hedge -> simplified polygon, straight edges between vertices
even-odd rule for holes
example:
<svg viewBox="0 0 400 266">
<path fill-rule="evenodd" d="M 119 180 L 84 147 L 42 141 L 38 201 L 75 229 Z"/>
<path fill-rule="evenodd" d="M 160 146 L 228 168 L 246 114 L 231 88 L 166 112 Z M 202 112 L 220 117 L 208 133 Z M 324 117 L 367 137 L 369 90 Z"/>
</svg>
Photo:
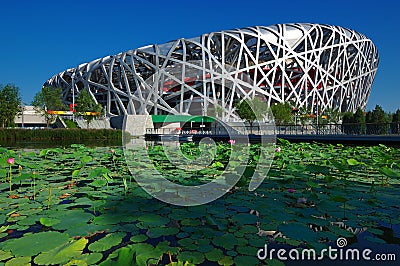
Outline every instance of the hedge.
<svg viewBox="0 0 400 266">
<path fill-rule="evenodd" d="M 62 139 L 69 140 L 102 139 L 109 139 L 122 140 L 122 131 L 114 129 L 81 129 L 77 128 L 63 129 L 24 129 L 15 128 L 11 129 L 0 129 L 0 139 L 3 140 L 64 140 Z"/>
</svg>

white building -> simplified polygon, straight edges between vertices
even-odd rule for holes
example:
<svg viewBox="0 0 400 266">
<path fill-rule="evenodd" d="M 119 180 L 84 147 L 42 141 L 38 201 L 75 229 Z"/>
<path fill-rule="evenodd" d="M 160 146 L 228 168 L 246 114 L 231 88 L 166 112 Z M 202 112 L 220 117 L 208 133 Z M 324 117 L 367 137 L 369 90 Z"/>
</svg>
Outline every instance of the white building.
<svg viewBox="0 0 400 266">
<path fill-rule="evenodd" d="M 15 121 L 14 119 L 15 124 L 19 127 L 30 128 L 41 128 L 46 127 L 46 121 L 43 116 L 35 111 L 33 106 L 23 106 L 23 111 L 19 116 L 15 117 Z"/>
</svg>

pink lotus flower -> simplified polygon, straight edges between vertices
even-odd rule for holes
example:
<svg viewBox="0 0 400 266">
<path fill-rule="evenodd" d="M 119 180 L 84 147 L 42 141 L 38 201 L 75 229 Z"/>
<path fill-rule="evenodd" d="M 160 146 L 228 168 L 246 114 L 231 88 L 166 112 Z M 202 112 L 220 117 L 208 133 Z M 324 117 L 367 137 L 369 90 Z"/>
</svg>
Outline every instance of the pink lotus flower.
<svg viewBox="0 0 400 266">
<path fill-rule="evenodd" d="M 290 193 L 294 193 L 295 191 L 295 189 L 291 188 L 289 188 L 288 191 Z"/>
<path fill-rule="evenodd" d="M 15 163 L 14 158 L 8 158 L 7 162 L 8 164 L 13 165 Z"/>
<path fill-rule="evenodd" d="M 229 144 L 234 145 L 235 144 L 235 140 L 232 139 L 228 140 L 228 142 Z"/>
<path fill-rule="evenodd" d="M 275 148 L 275 152 L 281 152 L 281 148 L 280 147 L 276 147 L 278 148 Z"/>
<path fill-rule="evenodd" d="M 114 149 L 110 149 L 110 152 L 113 153 L 116 151 Z"/>
</svg>

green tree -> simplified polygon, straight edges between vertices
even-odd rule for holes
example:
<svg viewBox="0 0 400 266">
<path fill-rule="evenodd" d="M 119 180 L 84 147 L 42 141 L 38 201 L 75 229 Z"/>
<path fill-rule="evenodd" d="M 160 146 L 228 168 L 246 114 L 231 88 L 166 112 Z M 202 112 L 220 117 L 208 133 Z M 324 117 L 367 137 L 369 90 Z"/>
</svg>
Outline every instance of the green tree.
<svg viewBox="0 0 400 266">
<path fill-rule="evenodd" d="M 387 123 L 387 115 L 384 110 L 383 110 L 381 106 L 377 105 L 376 105 L 375 109 L 372 112 L 371 121 L 372 119 L 371 123 Z"/>
<path fill-rule="evenodd" d="M 46 111 L 53 110 L 53 111 L 60 110 L 65 110 L 66 106 L 62 103 L 62 88 L 42 87 L 41 91 L 38 92 L 34 97 L 32 104 L 37 112 L 41 114 L 45 118 L 47 127 L 56 120 L 57 116 L 58 115 L 50 114 Z"/>
<path fill-rule="evenodd" d="M 261 121 L 267 113 L 268 112 L 268 108 L 265 102 L 261 101 L 259 98 L 255 97 L 254 99 L 250 100 L 251 99 L 242 100 L 235 105 L 236 109 L 237 114 L 238 113 L 239 117 L 248 122 L 250 126 L 250 131 L 252 135 L 252 130 L 254 122 L 257 120 Z"/>
<path fill-rule="evenodd" d="M 346 134 L 354 134 L 353 130 L 354 118 L 354 114 L 351 112 L 344 112 L 342 116 L 342 131 Z"/>
<path fill-rule="evenodd" d="M 392 115 L 391 128 L 391 132 L 395 134 L 399 134 L 400 132 L 400 109 L 397 109 L 395 113 Z"/>
<path fill-rule="evenodd" d="M 366 132 L 366 127 L 365 123 L 366 121 L 366 117 L 363 110 L 361 108 L 357 108 L 356 112 L 354 113 L 350 112 L 346 112 L 342 114 L 342 129 L 344 133 L 349 134 L 365 134 Z"/>
<path fill-rule="evenodd" d="M 377 105 L 376 105 L 374 110 L 367 112 L 366 118 L 367 128 L 367 133 L 370 134 L 386 134 L 388 130 L 388 116 L 382 108 L 381 106 Z"/>
<path fill-rule="evenodd" d="M 323 115 L 327 116 L 327 122 L 330 123 L 337 124 L 341 119 L 342 118 L 342 114 L 340 113 L 339 109 L 333 109 L 329 108 L 324 111 Z"/>
<path fill-rule="evenodd" d="M 16 115 L 18 115 L 22 110 L 21 104 L 22 104 L 20 95 L 19 88 L 12 84 L 8 84 L 4 87 L 0 84 L 0 123 L 2 128 L 7 127 L 11 127 L 15 125 L 14 120 Z"/>
<path fill-rule="evenodd" d="M 363 110 L 359 107 L 354 114 L 353 119 L 355 131 L 356 134 L 365 134 L 366 127 L 365 122 L 366 122 L 366 118 Z"/>
<path fill-rule="evenodd" d="M 87 128 L 89 128 L 90 123 L 95 117 L 99 117 L 101 114 L 103 110 L 102 106 L 96 102 L 92 96 L 91 96 L 87 90 L 82 90 L 79 94 L 77 99 L 76 102 L 76 107 L 77 115 L 81 117 L 85 120 L 87 124 Z M 91 114 L 87 114 L 87 112 L 93 112 L 98 113 L 95 115 Z"/>
<path fill-rule="evenodd" d="M 354 114 L 351 112 L 346 112 L 342 114 L 342 122 L 345 124 L 354 123 Z"/>
<path fill-rule="evenodd" d="M 304 125 L 312 123 L 313 117 L 312 119 L 311 112 L 310 108 L 303 106 L 304 107 L 300 107 L 298 112 L 297 115 L 300 120 L 301 125 L 305 126 Z"/>
<path fill-rule="evenodd" d="M 392 118 L 392 122 L 400 122 L 400 109 L 397 109 L 395 113 L 393 114 Z"/>
<path fill-rule="evenodd" d="M 271 110 L 274 116 L 276 126 L 277 125 L 286 125 L 292 123 L 293 121 L 292 109 L 291 105 L 287 102 L 283 103 L 279 103 L 272 105 L 271 106 Z"/>
</svg>

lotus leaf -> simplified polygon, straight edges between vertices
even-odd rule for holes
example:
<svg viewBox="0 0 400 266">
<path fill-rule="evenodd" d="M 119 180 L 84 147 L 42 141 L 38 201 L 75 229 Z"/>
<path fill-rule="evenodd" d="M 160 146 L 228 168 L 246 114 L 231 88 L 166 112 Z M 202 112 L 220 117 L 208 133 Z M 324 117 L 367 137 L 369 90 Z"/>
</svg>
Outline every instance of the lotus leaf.
<svg viewBox="0 0 400 266">
<path fill-rule="evenodd" d="M 368 228 L 368 232 L 372 233 L 376 235 L 383 235 L 384 231 L 379 229 L 373 228 Z"/>
<path fill-rule="evenodd" d="M 285 266 L 285 265 L 282 261 L 275 259 L 271 259 L 273 260 L 267 260 L 267 265 L 270 266 Z"/>
<path fill-rule="evenodd" d="M 45 226 L 50 227 L 61 222 L 61 220 L 52 218 L 40 218 L 39 220 L 41 224 Z"/>
<path fill-rule="evenodd" d="M 366 236 L 364 239 L 370 242 L 381 244 L 386 244 L 386 241 L 380 238 L 370 236 Z"/>
<path fill-rule="evenodd" d="M 176 237 L 182 239 L 190 236 L 190 233 L 186 232 L 181 232 L 177 234 Z"/>
<path fill-rule="evenodd" d="M 57 230 L 62 230 L 69 229 L 74 227 L 81 226 L 87 224 L 87 222 L 93 218 L 93 215 L 89 213 L 83 211 L 77 210 L 69 210 L 69 211 L 62 213 L 60 214 L 62 215 L 55 217 L 63 222 L 53 225 L 53 228 Z M 52 214 L 57 216 L 57 213 Z"/>
<path fill-rule="evenodd" d="M 43 232 L 32 234 L 27 234 L 20 238 L 7 241 L 4 248 L 6 250 L 11 250 L 12 254 L 16 256 L 33 256 L 38 254 L 41 252 L 45 252 L 57 247 L 64 243 L 68 242 L 68 235 L 62 233 L 49 231 L 47 232 Z M 51 239 L 51 241 L 47 240 Z"/>
<path fill-rule="evenodd" d="M 197 265 L 203 263 L 205 259 L 204 255 L 202 253 L 194 251 L 185 251 L 180 253 L 179 253 L 177 257 L 180 261 L 187 261 Z"/>
<path fill-rule="evenodd" d="M 237 240 L 237 246 L 247 246 L 248 244 L 248 240 L 246 238 L 240 237 L 235 239 Z"/>
<path fill-rule="evenodd" d="M 40 253 L 36 258 L 35 256 L 34 262 L 39 265 L 62 264 L 67 262 L 71 259 L 80 255 L 87 244 L 88 240 L 84 238 L 80 238 L 82 239 L 72 241 L 64 244 L 58 247 L 48 251 Z"/>
<path fill-rule="evenodd" d="M 157 244 L 156 249 L 163 253 L 167 253 L 170 252 L 170 254 L 178 254 L 179 248 L 177 247 L 172 247 L 170 246 L 170 242 L 166 241 L 162 241 Z"/>
<path fill-rule="evenodd" d="M 145 214 L 143 215 L 138 217 L 138 220 L 142 222 L 143 225 L 150 227 L 155 227 L 167 224 L 169 221 L 170 220 L 166 218 L 156 214 Z"/>
<path fill-rule="evenodd" d="M 397 171 L 387 167 L 381 167 L 383 168 L 379 169 L 379 172 L 390 178 L 400 178 L 400 171 Z"/>
<path fill-rule="evenodd" d="M 162 254 L 161 250 L 155 249 L 152 245 L 145 243 L 139 243 L 131 245 L 131 246 L 133 250 L 136 254 L 136 263 L 139 265 L 147 265 L 149 259 L 159 259 Z"/>
<path fill-rule="evenodd" d="M 179 229 L 178 228 L 168 227 L 151 227 L 147 232 L 147 236 L 149 236 L 151 238 L 157 238 L 163 236 L 174 235 L 178 233 L 179 231 Z"/>
<path fill-rule="evenodd" d="M 310 241 L 316 241 L 317 236 L 316 236 L 310 228 L 303 224 L 296 222 L 292 222 L 294 223 L 283 224 L 279 225 L 279 229 L 283 234 L 284 235 L 292 239 L 296 240 L 309 242 Z"/>
<path fill-rule="evenodd" d="M 330 231 L 338 236 L 347 237 L 353 237 L 354 235 L 353 233 L 347 230 L 346 230 L 334 225 L 331 225 L 327 227 L 329 231 Z"/>
<path fill-rule="evenodd" d="M 234 257 L 238 255 L 239 254 L 235 251 L 233 250 L 229 250 L 225 253 L 229 256 Z"/>
<path fill-rule="evenodd" d="M 298 246 L 302 243 L 301 242 L 297 240 L 289 239 L 285 239 L 285 243 L 291 246 L 297 247 Z M 319 235 L 321 236 L 320 233 Z"/>
<path fill-rule="evenodd" d="M 248 266 L 253 265 L 258 265 L 260 261 L 257 258 L 256 254 L 252 256 L 236 256 L 234 259 L 235 266 L 236 265 L 241 266 L 241 265 L 245 266 L 244 265 Z"/>
<path fill-rule="evenodd" d="M 347 159 L 347 161 L 348 165 L 353 166 L 359 165 L 361 163 L 359 162 L 355 159 L 353 158 L 349 158 L 351 159 Z"/>
<path fill-rule="evenodd" d="M 135 261 L 134 250 L 128 247 L 122 247 L 122 248 L 118 250 L 118 254 L 117 261 L 112 263 L 114 263 L 114 265 L 127 266 L 131 265 L 135 265 Z"/>
<path fill-rule="evenodd" d="M 185 219 L 181 221 L 181 224 L 187 226 L 197 226 L 201 224 L 201 221 L 197 219 Z"/>
<path fill-rule="evenodd" d="M 91 162 L 93 158 L 90 156 L 85 155 L 85 156 L 80 157 L 81 162 L 86 163 Z"/>
<path fill-rule="evenodd" d="M 232 250 L 237 243 L 237 239 L 235 238 L 233 234 L 229 234 L 227 233 L 219 237 L 215 237 L 213 240 L 213 243 L 217 246 L 223 247 L 224 248 L 228 250 Z"/>
<path fill-rule="evenodd" d="M 246 225 L 240 228 L 240 232 L 242 232 L 244 234 L 256 234 L 258 232 L 258 228 L 254 225 Z"/>
<path fill-rule="evenodd" d="M 0 250 L 0 261 L 3 261 L 8 259 L 12 257 L 13 257 L 11 253 L 11 251 L 6 251 Z"/>
<path fill-rule="evenodd" d="M 233 220 L 238 221 L 240 224 L 245 225 L 253 224 L 254 226 L 257 223 L 258 219 L 259 218 L 255 215 L 247 213 L 239 213 L 233 217 Z"/>
<path fill-rule="evenodd" d="M 102 238 L 90 244 L 88 247 L 89 250 L 95 252 L 100 252 L 105 251 L 111 248 L 112 247 L 117 245 L 121 243 L 123 238 L 126 234 L 124 233 L 111 233 L 113 234 L 109 234 Z"/>
<path fill-rule="evenodd" d="M 225 266 L 229 266 L 234 264 L 234 262 L 232 258 L 228 256 L 224 256 L 222 259 L 218 260 L 218 264 L 221 265 Z"/>
<path fill-rule="evenodd" d="M 36 223 L 39 219 L 39 217 L 35 215 L 31 216 L 28 217 L 24 216 L 25 217 L 27 217 L 23 219 L 18 221 L 17 224 L 21 226 L 28 226 L 36 224 Z"/>
<path fill-rule="evenodd" d="M 72 260 L 65 264 L 64 266 L 86 266 L 88 265 L 86 261 L 76 259 L 72 259 Z"/>
<path fill-rule="evenodd" d="M 67 229 L 65 232 L 69 234 L 71 236 L 86 236 L 91 234 L 89 233 L 91 233 L 104 230 L 104 226 L 92 224 L 81 224 Z"/>
<path fill-rule="evenodd" d="M 259 249 L 254 247 L 248 246 L 239 245 L 237 248 L 237 251 L 238 253 L 243 255 L 254 256 L 254 254 L 257 254 L 257 252 Z"/>
<path fill-rule="evenodd" d="M 222 251 L 222 250 L 214 248 L 214 249 L 209 252 L 205 253 L 205 256 L 207 260 L 212 261 L 218 261 L 222 259 L 223 259 L 224 255 Z"/>
<path fill-rule="evenodd" d="M 202 244 L 198 243 L 198 247 L 194 250 L 201 252 L 201 253 L 205 253 L 209 252 L 215 248 L 210 244 Z"/>
<path fill-rule="evenodd" d="M 96 179 L 98 180 L 94 180 L 90 185 L 96 187 L 104 187 L 107 183 L 107 181 L 102 179 Z"/>
<path fill-rule="evenodd" d="M 93 223 L 99 225 L 115 225 L 119 223 L 122 217 L 119 216 L 114 214 L 115 213 L 107 213 L 96 217 L 93 219 Z"/>
<path fill-rule="evenodd" d="M 179 239 L 178 244 L 181 246 L 185 247 L 187 249 L 193 250 L 197 249 L 196 240 L 195 240 L 191 238 L 184 238 L 180 240 Z"/>
<path fill-rule="evenodd" d="M 145 235 L 136 235 L 131 237 L 131 241 L 135 243 L 139 242 L 143 242 L 147 240 L 149 238 Z"/>
<path fill-rule="evenodd" d="M 87 254 L 82 254 L 78 256 L 75 257 L 76 260 L 82 261 L 86 263 L 87 265 L 91 265 L 96 264 L 102 259 L 103 255 L 100 253 L 85 253 Z M 73 262 L 71 261 L 68 263 L 72 263 Z M 72 265 L 74 264 L 70 264 Z"/>
<path fill-rule="evenodd" d="M 16 257 L 10 260 L 5 263 L 5 266 L 27 266 L 31 265 L 31 257 L 26 257 L 22 256 L 24 257 Z"/>
<path fill-rule="evenodd" d="M 260 237 L 257 235 L 250 237 L 247 238 L 249 239 L 248 244 L 251 246 L 259 248 L 265 247 L 264 246 L 266 243 L 266 239 L 262 237 Z"/>
</svg>

